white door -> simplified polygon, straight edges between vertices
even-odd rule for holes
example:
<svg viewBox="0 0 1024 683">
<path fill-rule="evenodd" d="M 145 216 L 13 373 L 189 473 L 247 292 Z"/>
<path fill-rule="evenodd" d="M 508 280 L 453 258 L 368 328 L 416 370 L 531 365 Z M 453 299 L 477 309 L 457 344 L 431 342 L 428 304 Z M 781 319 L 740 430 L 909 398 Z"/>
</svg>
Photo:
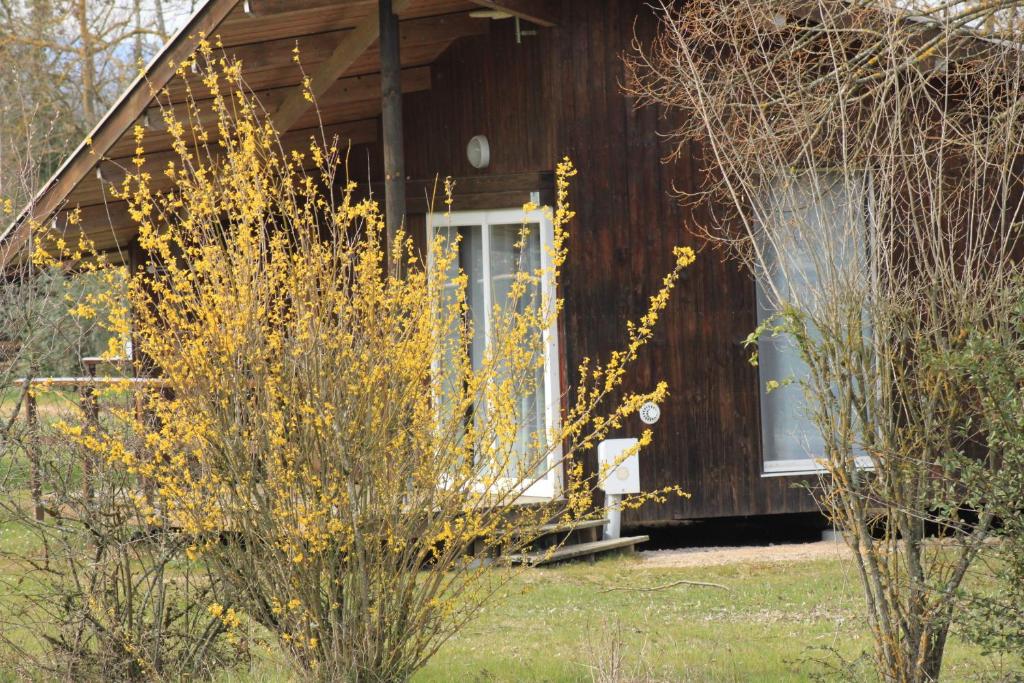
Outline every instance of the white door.
<svg viewBox="0 0 1024 683">
<path fill-rule="evenodd" d="M 500 308 L 506 300 L 518 270 L 551 272 L 551 249 L 553 241 L 553 227 L 546 211 L 539 209 L 528 212 L 512 209 L 427 214 L 428 245 L 438 233 L 448 236 L 461 235 L 459 263 L 453 265 L 449 278 L 462 269 L 468 277 L 467 300 L 474 325 L 470 353 L 474 368 L 479 367 L 492 332 L 492 317 L 495 306 Z M 517 414 L 519 425 L 515 449 L 524 458 L 533 435 L 557 433 L 560 427 L 560 396 L 558 341 L 555 325 L 544 331 L 544 368 L 538 371 L 534 389 L 518 396 Z M 538 465 L 536 477 L 523 492 L 523 496 L 551 498 L 561 492 L 561 443 L 544 446 L 548 452 L 547 465 Z M 556 293 L 553 277 L 549 275 L 541 281 L 541 291 L 532 299 L 553 305 Z M 524 221 L 529 227 L 529 236 L 520 245 L 520 236 Z"/>
</svg>

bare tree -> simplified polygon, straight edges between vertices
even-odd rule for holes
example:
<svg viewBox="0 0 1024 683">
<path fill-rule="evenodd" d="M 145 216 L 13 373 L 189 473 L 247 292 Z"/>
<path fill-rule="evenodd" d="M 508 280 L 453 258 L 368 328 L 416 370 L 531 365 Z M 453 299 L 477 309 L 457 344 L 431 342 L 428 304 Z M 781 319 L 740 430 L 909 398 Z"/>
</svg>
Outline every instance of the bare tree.
<svg viewBox="0 0 1024 683">
<path fill-rule="evenodd" d="M 81 139 L 118 97 L 126 84 L 138 75 L 140 66 L 166 42 L 174 26 L 194 9 L 193 0 L 1 0 L 0 5 L 0 59 L 18 67 L 0 73 L 0 82 L 23 79 L 27 85 L 22 94 L 60 114 L 62 127 L 53 141 L 61 152 Z"/>
<path fill-rule="evenodd" d="M 699 143 L 706 161 L 705 185 L 687 200 L 708 202 L 712 209 L 705 235 L 749 267 L 760 283 L 762 324 L 754 335 L 763 344 L 794 343 L 805 368 L 794 376 L 762 377 L 772 386 L 796 381 L 804 390 L 807 412 L 824 440 L 813 456 L 824 470 L 816 493 L 825 510 L 845 532 L 864 588 L 878 669 L 887 682 L 937 680 L 959 590 L 993 530 L 986 494 L 1018 455 L 986 440 L 973 420 L 970 381 L 949 362 L 972 332 L 1010 324 L 1022 214 L 1021 154 L 1024 143 L 1024 66 L 1018 45 L 977 32 L 981 18 L 1005 19 L 1012 3 L 947 4 L 921 15 L 880 4 L 788 1 L 696 0 L 681 7 L 665 5 L 659 36 L 627 57 L 633 91 L 643 101 L 676 111 L 671 132 L 680 155 Z M 942 542 L 927 540 L 936 529 Z"/>
<path fill-rule="evenodd" d="M 95 293 L 98 282 L 88 276 L 76 277 L 77 269 L 73 262 L 59 267 L 35 261 L 26 254 L 11 261 L 0 275 L 0 449 L 19 448 L 25 424 L 16 420 L 24 405 L 28 385 L 15 390 L 14 379 L 36 377 L 47 373 L 77 371 L 79 357 L 98 352 L 103 343 L 102 334 L 95 323 L 73 316 L 70 312 Z M 12 220 L 16 210 L 31 203 L 43 176 L 40 165 L 50 162 L 53 149 L 47 139 L 57 128 L 57 123 L 45 121 L 52 110 L 30 97 L 20 97 L 24 83 L 13 82 L 0 113 L 0 219 Z"/>
</svg>

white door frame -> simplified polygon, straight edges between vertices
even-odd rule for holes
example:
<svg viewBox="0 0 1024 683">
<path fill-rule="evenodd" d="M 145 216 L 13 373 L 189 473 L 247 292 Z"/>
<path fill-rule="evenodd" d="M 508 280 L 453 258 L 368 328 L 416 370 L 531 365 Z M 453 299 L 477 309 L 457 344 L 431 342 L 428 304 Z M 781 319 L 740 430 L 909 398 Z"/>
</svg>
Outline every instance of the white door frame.
<svg viewBox="0 0 1024 683">
<path fill-rule="evenodd" d="M 481 231 L 483 278 L 485 283 L 490 283 L 490 264 L 489 253 L 491 225 L 535 224 L 539 226 L 541 270 L 548 275 L 542 281 L 541 298 L 545 305 L 554 307 L 557 295 L 552 262 L 554 235 L 550 207 L 541 207 L 526 212 L 521 208 L 488 210 L 456 211 L 444 213 L 427 213 L 428 269 L 433 273 L 433 255 L 431 247 L 437 228 L 460 227 L 479 227 Z M 543 333 L 544 353 L 545 427 L 549 435 L 561 432 L 561 395 L 557 320 L 552 316 L 552 323 Z M 561 495 L 563 487 L 562 458 L 562 443 L 551 444 L 548 456 L 548 473 L 521 492 L 523 497 L 552 498 Z M 488 312 L 485 327 L 485 345 L 490 343 L 491 327 L 490 313 L 492 293 L 489 286 L 484 286 L 484 308 Z"/>
</svg>

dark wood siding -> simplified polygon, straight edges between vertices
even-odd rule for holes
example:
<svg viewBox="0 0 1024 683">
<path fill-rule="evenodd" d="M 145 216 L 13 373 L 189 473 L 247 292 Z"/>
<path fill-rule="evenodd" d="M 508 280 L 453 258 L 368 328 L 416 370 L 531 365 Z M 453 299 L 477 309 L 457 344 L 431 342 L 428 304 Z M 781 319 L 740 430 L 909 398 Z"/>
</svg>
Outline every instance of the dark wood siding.
<svg viewBox="0 0 1024 683">
<path fill-rule="evenodd" d="M 687 228 L 699 219 L 669 196 L 672 187 L 694 188 L 696 165 L 691 158 L 668 166 L 660 162 L 668 150 L 656 131 L 667 125 L 653 109 L 639 109 L 619 89 L 624 76 L 621 58 L 636 32 L 642 38 L 654 31 L 654 15 L 643 0 L 562 0 L 558 25 L 516 42 L 512 20 L 492 22 L 488 35 L 461 39 L 432 66 L 432 89 L 405 96 L 407 172 L 410 177 L 498 175 L 550 171 L 564 154 L 570 156 L 580 171 L 571 190 L 577 212 L 563 284 L 566 305 L 564 353 L 571 383 L 580 358 L 604 358 L 623 343 L 624 320 L 639 318 L 672 262 L 671 247 L 681 244 L 703 247 Z M 645 388 L 664 378 L 672 391 L 655 431 L 655 444 L 642 455 L 641 481 L 646 488 L 677 483 L 692 496 L 628 513 L 626 523 L 664 522 L 685 519 L 807 511 L 816 509 L 808 494 L 794 487 L 794 478 L 761 478 L 757 375 L 740 343 L 755 325 L 754 289 L 750 278 L 710 249 L 703 249 L 680 283 L 661 322 L 654 343 L 647 348 L 631 379 L 631 388 Z M 488 136 L 493 157 L 489 169 L 473 170 L 464 156 L 466 143 L 476 133 Z M 637 435 L 643 425 L 636 418 L 618 436 Z"/>
</svg>

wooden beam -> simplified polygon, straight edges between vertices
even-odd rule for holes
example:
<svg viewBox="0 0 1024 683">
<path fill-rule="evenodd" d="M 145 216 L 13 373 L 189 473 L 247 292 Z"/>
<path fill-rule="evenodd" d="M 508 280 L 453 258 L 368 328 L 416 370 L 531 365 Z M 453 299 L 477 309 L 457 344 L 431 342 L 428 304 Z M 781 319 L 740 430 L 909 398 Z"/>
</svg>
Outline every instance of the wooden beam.
<svg viewBox="0 0 1024 683">
<path fill-rule="evenodd" d="M 147 73 L 135 80 L 115 106 L 93 131 L 90 144 L 82 143 L 54 175 L 36 198 L 0 238 L 0 268 L 29 240 L 29 219 L 44 220 L 59 208 L 73 188 L 91 171 L 98 160 L 133 126 L 152 99 L 152 93 L 160 90 L 172 79 L 177 65 L 194 51 L 200 34 L 212 35 L 220 24 L 235 6 L 238 0 L 208 0 L 204 7 L 181 30 L 159 56 Z"/>
<path fill-rule="evenodd" d="M 377 116 L 380 112 L 380 79 L 378 75 L 373 74 L 340 79 L 318 103 L 320 117 L 314 112 L 307 112 L 293 125 L 295 129 L 314 128 L 322 118 L 324 125 L 335 125 Z M 147 154 L 162 152 L 171 148 L 172 138 L 168 135 L 159 107 L 148 109 L 151 126 L 144 136 L 143 145 Z M 402 88 L 405 93 L 419 92 L 429 89 L 431 84 L 430 68 L 424 66 L 404 69 L 402 73 Z M 273 111 L 275 107 L 293 92 L 293 87 L 284 87 L 256 93 L 262 106 L 268 111 Z M 131 136 L 127 136 L 110 150 L 111 159 L 131 157 L 137 145 Z M 201 108 L 197 119 L 215 139 L 215 114 L 200 101 Z M 174 105 L 176 116 L 183 122 L 189 113 L 186 105 Z"/>
<path fill-rule="evenodd" d="M 325 126 L 331 126 L 380 116 L 380 100 L 379 95 L 371 99 L 345 101 L 335 106 L 326 107 L 319 110 L 306 112 L 293 127 L 291 132 L 304 129 L 318 127 L 321 117 Z M 172 149 L 172 137 L 165 131 L 157 131 L 153 134 L 145 136 L 145 150 L 147 155 Z M 111 154 L 111 158 L 126 158 L 132 156 L 134 148 L 130 145 L 130 141 L 126 140 L 116 146 L 117 157 Z M 211 135 L 215 140 L 218 134 L 211 130 Z"/>
<path fill-rule="evenodd" d="M 294 89 L 292 95 L 285 99 L 272 115 L 271 119 L 279 133 L 288 130 L 311 105 L 310 98 L 315 99 L 321 97 L 356 61 L 379 37 L 379 18 L 375 12 L 370 14 L 338 43 L 331 55 L 318 67 L 308 81 L 308 88 L 304 85 Z M 399 15 L 412 0 L 395 0 L 392 10 Z"/>
<path fill-rule="evenodd" d="M 300 83 L 302 71 L 293 59 L 293 49 L 298 45 L 303 67 L 307 73 L 315 71 L 350 34 L 349 29 L 294 39 L 286 39 L 258 45 L 247 45 L 225 49 L 225 53 L 240 61 L 247 87 L 259 93 L 265 89 Z M 462 15 L 403 20 L 400 25 L 401 52 L 411 54 L 433 54 L 460 37 L 486 33 L 490 23 Z M 371 45 L 342 76 L 347 76 L 378 71 L 376 45 Z M 185 81 L 176 78 L 167 89 L 170 100 L 178 104 L 185 100 Z M 206 99 L 210 97 L 209 91 L 199 78 L 193 77 L 188 80 L 195 98 Z M 421 46 L 432 46 L 426 53 Z"/>
<path fill-rule="evenodd" d="M 453 210 L 475 210 L 519 207 L 530 201 L 534 192 L 539 193 L 541 206 L 553 206 L 555 199 L 555 183 L 553 171 L 461 177 L 454 179 Z M 406 181 L 407 199 L 406 214 L 418 214 L 430 211 L 442 212 L 448 209 L 444 204 L 444 177 L 427 179 L 414 179 Z M 374 194 L 379 195 L 384 189 L 381 182 L 370 184 Z"/>
<path fill-rule="evenodd" d="M 340 78 L 317 103 L 322 110 L 354 101 L 377 99 L 381 91 L 381 78 L 377 73 Z M 210 105 L 211 100 L 196 100 L 196 107 L 183 103 L 176 104 L 171 108 L 176 119 L 183 122 L 190 117 L 204 127 L 216 124 L 217 115 Z M 401 87 L 403 92 L 419 92 L 430 88 L 431 79 L 429 66 L 419 66 L 401 70 Z M 267 111 L 275 111 L 287 97 L 292 95 L 295 86 L 290 84 L 284 87 L 253 91 L 260 106 Z M 147 132 L 155 133 L 165 131 L 167 127 L 163 117 L 163 107 L 155 106 L 147 109 L 146 116 L 149 122 Z M 198 108 L 198 115 L 193 111 Z M 145 147 L 146 138 L 142 140 Z"/>
<path fill-rule="evenodd" d="M 488 9 L 503 12 L 538 25 L 546 27 L 554 27 L 557 23 L 555 19 L 556 13 L 551 4 L 545 0 L 470 0 L 475 4 Z"/>
<path fill-rule="evenodd" d="M 354 27 L 364 18 L 377 12 L 377 0 L 293 0 L 250 0 L 251 13 L 244 13 L 240 5 L 224 22 L 219 32 L 222 43 L 226 46 L 257 43 L 283 38 L 294 39 L 301 36 Z M 402 14 L 402 19 L 409 19 L 452 14 L 464 11 L 472 7 L 470 0 L 431 0 L 425 3 L 421 0 L 409 6 Z"/>
<path fill-rule="evenodd" d="M 322 135 L 328 142 L 338 136 L 341 145 L 351 144 L 356 145 L 374 143 L 377 139 L 377 121 L 371 118 L 349 123 L 326 126 L 322 129 L 312 128 L 291 131 L 280 137 L 281 149 L 287 154 L 293 151 L 308 152 L 311 138 L 319 141 Z M 172 150 L 146 156 L 142 170 L 150 173 L 154 181 L 158 176 L 167 178 L 163 172 L 169 162 L 173 161 L 180 166 L 179 155 Z M 134 168 L 130 159 L 124 159 L 101 162 L 100 168 L 105 182 L 120 183 L 124 178 L 127 171 Z M 213 144 L 212 148 L 216 150 L 218 146 Z"/>
<path fill-rule="evenodd" d="M 249 10 L 246 14 L 262 17 L 283 13 L 298 9 L 305 10 L 330 8 L 339 5 L 337 0 L 248 0 L 247 6 Z M 349 0 L 349 2 L 341 4 L 346 6 L 349 10 L 365 15 L 374 10 L 375 0 Z"/>
<path fill-rule="evenodd" d="M 381 74 L 382 137 L 385 189 L 385 215 L 388 249 L 393 247 L 396 234 L 403 222 L 406 204 L 405 197 L 405 168 L 402 112 L 401 65 L 399 47 L 399 23 L 397 15 L 393 13 L 392 0 L 379 0 L 380 32 L 379 46 Z"/>
<path fill-rule="evenodd" d="M 135 172 L 131 157 L 101 161 L 98 167 L 102 180 L 98 179 L 81 183 L 68 197 L 69 205 L 90 206 L 111 200 L 108 188 L 111 184 L 119 187 L 129 171 Z M 341 146 L 348 144 L 357 145 L 374 143 L 377 139 L 377 121 L 373 118 L 347 123 L 325 126 L 322 132 L 329 143 L 337 135 Z M 155 191 L 165 191 L 174 185 L 164 172 L 169 161 L 180 167 L 180 155 L 171 149 L 147 154 L 141 170 L 150 174 L 150 188 Z M 321 128 L 308 128 L 293 131 L 281 136 L 280 141 L 285 154 L 294 151 L 308 151 L 310 137 L 321 138 Z M 219 147 L 214 143 L 209 147 L 216 151 Z"/>
<path fill-rule="evenodd" d="M 112 202 L 105 205 L 96 205 L 81 208 L 79 217 L 78 230 L 89 235 L 108 235 L 134 233 L 137 227 L 128 210 L 127 203 L 123 202 Z M 70 210 L 60 210 L 54 217 L 54 227 L 56 231 L 70 238 L 74 237 L 78 234 L 67 227 L 67 216 Z"/>
</svg>

